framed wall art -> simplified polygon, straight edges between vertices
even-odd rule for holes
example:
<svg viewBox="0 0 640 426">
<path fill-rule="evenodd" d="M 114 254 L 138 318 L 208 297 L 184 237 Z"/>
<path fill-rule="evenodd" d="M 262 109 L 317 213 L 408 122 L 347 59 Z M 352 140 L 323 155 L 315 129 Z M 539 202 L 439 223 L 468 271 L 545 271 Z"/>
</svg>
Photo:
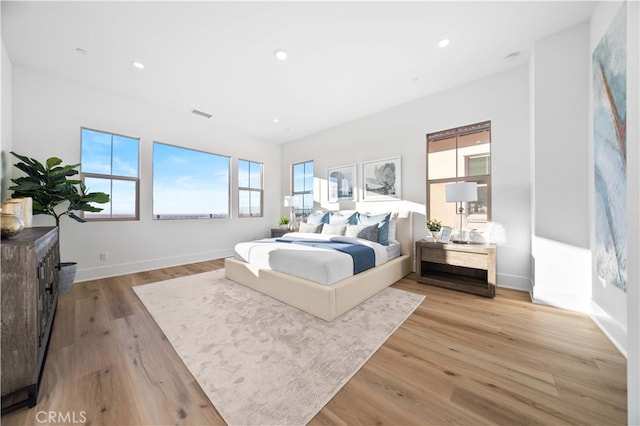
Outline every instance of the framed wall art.
<svg viewBox="0 0 640 426">
<path fill-rule="evenodd" d="M 356 195 L 355 194 L 357 186 L 356 180 L 357 178 L 357 168 L 355 164 L 329 168 L 327 171 L 328 195 L 328 202 L 337 202 L 345 200 L 356 200 Z"/>
<path fill-rule="evenodd" d="M 363 177 L 362 181 L 363 191 L 363 201 L 392 200 L 400 200 L 401 196 L 400 192 L 401 186 L 401 157 L 395 157 L 384 159 L 371 161 L 362 163 L 362 171 Z"/>
</svg>

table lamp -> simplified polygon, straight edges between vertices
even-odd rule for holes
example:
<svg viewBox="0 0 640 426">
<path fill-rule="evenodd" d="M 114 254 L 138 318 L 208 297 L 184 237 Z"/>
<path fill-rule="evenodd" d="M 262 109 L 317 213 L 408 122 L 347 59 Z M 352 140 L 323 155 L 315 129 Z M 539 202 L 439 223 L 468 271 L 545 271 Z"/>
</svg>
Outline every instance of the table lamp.
<svg viewBox="0 0 640 426">
<path fill-rule="evenodd" d="M 294 210 L 294 208 L 298 206 L 299 204 L 299 200 L 297 196 L 284 196 L 284 206 L 290 208 L 289 227 L 289 229 L 293 230 L 295 226 L 294 226 L 296 218 Z"/>
<path fill-rule="evenodd" d="M 461 183 L 457 183 L 447 184 L 445 187 L 445 194 L 446 202 L 455 202 L 457 207 L 456 211 L 460 216 L 459 227 L 457 235 L 452 241 L 456 243 L 469 243 L 468 236 L 463 231 L 463 218 L 465 214 L 463 202 L 477 201 L 477 182 L 463 182 Z"/>
</svg>

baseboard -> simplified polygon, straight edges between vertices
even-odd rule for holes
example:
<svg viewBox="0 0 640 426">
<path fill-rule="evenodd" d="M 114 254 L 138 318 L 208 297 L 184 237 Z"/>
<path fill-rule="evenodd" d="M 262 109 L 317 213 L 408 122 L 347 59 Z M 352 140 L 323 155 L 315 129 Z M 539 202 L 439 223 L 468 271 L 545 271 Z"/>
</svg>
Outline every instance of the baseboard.
<svg viewBox="0 0 640 426">
<path fill-rule="evenodd" d="M 591 310 L 590 308 L 591 300 L 588 296 L 583 294 L 563 292 L 552 289 L 533 286 L 532 297 L 533 303 L 548 305 L 558 307 L 564 309 L 581 312 L 586 314 L 590 314 Z"/>
<path fill-rule="evenodd" d="M 626 327 L 620 324 L 616 321 L 605 311 L 596 304 L 590 297 L 579 294 L 558 292 L 551 289 L 542 289 L 533 287 L 532 302 L 556 307 L 569 310 L 580 312 L 588 315 L 620 352 L 623 356 L 627 357 L 627 334 Z"/>
<path fill-rule="evenodd" d="M 594 322 L 602 331 L 620 352 L 623 356 L 627 357 L 627 331 L 626 327 L 613 319 L 609 314 L 593 301 L 591 301 L 591 311 L 589 315 Z"/>
<path fill-rule="evenodd" d="M 506 288 L 523 291 L 530 292 L 532 287 L 531 278 L 512 274 L 498 273 L 496 278 L 497 282 L 497 286 L 501 288 Z"/>
<path fill-rule="evenodd" d="M 228 257 L 234 255 L 233 248 L 225 249 L 174 257 L 158 259 L 154 259 L 146 261 L 128 263 L 90 268 L 78 269 L 75 281 L 76 283 L 86 281 L 128 274 L 181 265 Z"/>
</svg>

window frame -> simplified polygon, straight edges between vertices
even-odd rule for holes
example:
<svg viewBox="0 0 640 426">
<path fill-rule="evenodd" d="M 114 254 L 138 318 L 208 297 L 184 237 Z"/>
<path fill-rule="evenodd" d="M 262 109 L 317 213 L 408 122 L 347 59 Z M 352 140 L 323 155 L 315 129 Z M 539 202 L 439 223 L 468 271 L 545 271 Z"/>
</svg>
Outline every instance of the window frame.
<svg viewBox="0 0 640 426">
<path fill-rule="evenodd" d="M 80 154 L 80 158 L 82 158 L 83 142 L 82 134 L 84 130 L 101 133 L 111 136 L 111 162 L 113 162 L 113 136 L 117 136 L 125 138 L 137 140 L 137 149 L 138 153 L 137 164 L 138 177 L 123 176 L 119 175 L 84 172 L 81 165 L 80 175 L 82 182 L 86 184 L 86 178 L 104 179 L 111 181 L 111 190 L 113 187 L 113 181 L 122 181 L 135 182 L 135 212 L 133 216 L 121 217 L 113 217 L 112 206 L 113 206 L 112 189 L 110 192 L 110 204 L 111 210 L 108 217 L 87 217 L 84 211 L 80 211 L 79 217 L 88 222 L 119 221 L 140 221 L 140 172 L 141 158 L 140 151 L 140 138 L 117 133 L 80 126 L 80 139 L 81 143 Z M 97 207 L 102 207 L 98 203 Z"/>
<path fill-rule="evenodd" d="M 264 213 L 264 163 L 249 160 L 241 158 L 239 158 L 237 164 L 238 199 L 238 218 L 252 218 L 263 217 Z M 251 188 L 251 164 L 256 164 L 260 166 L 260 189 Z M 249 187 L 244 187 L 240 186 L 240 162 L 242 161 L 247 162 L 249 167 L 249 175 L 248 177 Z M 242 214 L 240 210 L 240 191 L 245 191 L 249 192 L 249 214 Z M 256 215 L 251 215 L 251 194 L 256 192 L 260 193 L 260 212 Z"/>
<path fill-rule="evenodd" d="M 434 219 L 431 215 L 431 184 L 440 184 L 470 182 L 477 182 L 479 188 L 486 184 L 487 196 L 487 213 L 486 224 L 492 221 L 491 153 L 492 136 L 491 131 L 491 120 L 480 122 L 458 127 L 430 133 L 426 134 L 426 203 L 425 207 L 426 219 Z M 429 143 L 453 137 L 456 137 L 456 177 L 429 179 Z M 458 161 L 459 155 L 457 143 L 457 137 L 481 132 L 485 130 L 489 132 L 489 152 L 464 156 L 464 176 L 459 176 L 460 173 Z M 487 157 L 489 166 L 488 174 L 468 176 L 469 158 Z M 466 202 L 464 207 L 467 212 L 469 211 L 468 202 Z"/>
<path fill-rule="evenodd" d="M 152 143 L 152 174 L 151 178 L 152 184 L 151 195 L 152 193 L 151 214 L 152 220 L 157 220 L 161 221 L 166 220 L 206 220 L 229 219 L 232 217 L 231 200 L 231 188 L 232 166 L 232 161 L 231 156 L 224 155 L 198 149 L 190 148 L 178 145 L 158 141 L 154 140 Z M 154 195 L 155 161 L 154 157 L 156 144 L 187 150 L 220 157 L 227 159 L 228 165 L 227 201 L 227 215 L 215 217 L 211 212 L 208 217 L 199 217 L 193 214 L 193 217 L 186 217 L 190 214 L 180 215 L 176 215 L 176 217 L 162 217 L 162 215 L 155 215 L 154 206 L 155 199 Z"/>
<path fill-rule="evenodd" d="M 301 207 L 294 207 L 294 213 L 296 217 L 305 218 L 312 213 L 315 203 L 313 199 L 314 191 L 315 167 L 314 160 L 308 160 L 306 161 L 292 163 L 291 167 L 291 171 L 290 192 L 292 196 L 298 197 L 304 204 L 304 195 L 311 195 L 312 199 L 312 204 L 309 209 L 305 209 L 303 204 Z M 312 164 L 314 172 L 312 176 L 312 184 L 310 190 L 300 191 L 294 191 L 295 185 L 294 186 L 295 178 L 295 167 L 299 165 L 305 165 L 304 169 L 306 174 L 306 164 Z"/>
</svg>

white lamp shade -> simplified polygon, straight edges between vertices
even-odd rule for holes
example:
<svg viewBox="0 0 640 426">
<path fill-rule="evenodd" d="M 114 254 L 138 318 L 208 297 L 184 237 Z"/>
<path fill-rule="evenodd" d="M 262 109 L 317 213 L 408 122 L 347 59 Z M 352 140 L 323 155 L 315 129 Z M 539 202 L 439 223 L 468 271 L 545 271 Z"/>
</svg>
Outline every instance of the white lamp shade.
<svg viewBox="0 0 640 426">
<path fill-rule="evenodd" d="M 445 194 L 446 202 L 456 202 L 477 201 L 477 182 L 465 182 L 463 183 L 459 183 L 447 184 L 445 187 Z"/>
<path fill-rule="evenodd" d="M 299 203 L 298 197 L 296 196 L 285 196 L 284 199 L 284 206 L 287 207 L 297 207 Z"/>
</svg>

